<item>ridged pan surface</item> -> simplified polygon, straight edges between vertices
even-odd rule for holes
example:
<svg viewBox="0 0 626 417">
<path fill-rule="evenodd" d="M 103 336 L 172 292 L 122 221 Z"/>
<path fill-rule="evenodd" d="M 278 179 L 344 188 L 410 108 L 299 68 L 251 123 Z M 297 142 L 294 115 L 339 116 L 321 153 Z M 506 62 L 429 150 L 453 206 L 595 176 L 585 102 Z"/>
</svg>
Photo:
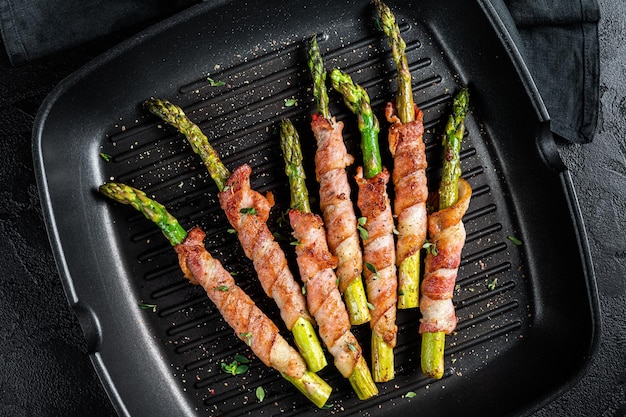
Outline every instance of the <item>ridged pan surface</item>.
<svg viewBox="0 0 626 417">
<path fill-rule="evenodd" d="M 306 59 L 306 40 L 316 33 L 327 69 L 342 68 L 367 90 L 380 123 L 384 164 L 391 169 L 383 108 L 396 92 L 395 70 L 386 38 L 376 25 L 374 7 L 367 2 L 220 3 L 200 5 L 108 53 L 63 82 L 42 107 L 35 130 L 34 149 L 39 184 L 52 245 L 69 300 L 80 319 L 96 367 L 119 415 L 239 416 L 244 415 L 344 415 L 399 416 L 414 412 L 422 416 L 467 415 L 496 416 L 525 414 L 570 385 L 585 368 L 596 344 L 596 303 L 584 232 L 569 179 L 546 128 L 547 116 L 488 2 L 427 1 L 390 3 L 406 40 L 416 102 L 424 112 L 429 185 L 435 189 L 441 166 L 440 137 L 453 95 L 463 84 L 469 84 L 472 104 L 462 149 L 463 175 L 475 190 L 464 221 L 468 233 L 454 296 L 459 325 L 446 340 L 446 375 L 436 382 L 420 374 L 419 310 L 399 311 L 395 380 L 379 385 L 380 395 L 361 402 L 331 364 L 320 374 L 335 388 L 326 409 L 318 410 L 273 370 L 266 368 L 227 326 L 202 289 L 189 284 L 180 273 L 174 251 L 154 225 L 128 207 L 107 201 L 96 192 L 98 185 L 114 180 L 138 187 L 168 207 L 186 229 L 199 224 L 207 233 L 206 248 L 235 274 L 236 281 L 280 327 L 287 340 L 290 336 L 280 321 L 276 306 L 265 296 L 217 201 L 217 189 L 184 137 L 149 114 L 140 104 L 149 97 L 162 97 L 179 105 L 201 127 L 230 170 L 245 162 L 253 166 L 252 186 L 263 193 L 271 191 L 277 201 L 268 226 L 283 240 L 293 271 L 297 272 L 285 213 L 289 203 L 288 182 L 284 173 L 277 126 L 284 117 L 293 120 L 300 133 L 311 196 L 317 195 L 312 155 L 316 148 L 309 124 L 314 105 Z M 331 112 L 345 123 L 345 142 L 357 162 L 348 170 L 351 178 L 361 157 L 355 117 L 347 111 L 339 96 L 331 91 Z M 237 353 L 252 357 L 248 372 L 235 376 L 221 370 L 221 362 L 231 362 Z M 354 327 L 369 360 L 369 327 Z M 267 397 L 258 402 L 254 391 L 261 385 Z"/>
</svg>

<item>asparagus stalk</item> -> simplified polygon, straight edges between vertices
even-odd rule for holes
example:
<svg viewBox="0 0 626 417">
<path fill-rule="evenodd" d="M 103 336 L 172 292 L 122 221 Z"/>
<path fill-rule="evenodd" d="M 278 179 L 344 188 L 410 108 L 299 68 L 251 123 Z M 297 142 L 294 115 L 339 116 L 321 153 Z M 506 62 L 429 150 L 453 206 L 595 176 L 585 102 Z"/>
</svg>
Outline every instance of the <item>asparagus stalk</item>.
<svg viewBox="0 0 626 417">
<path fill-rule="evenodd" d="M 207 137 L 197 125 L 191 121 L 180 107 L 166 100 L 154 98 L 144 102 L 145 107 L 152 113 L 175 128 L 186 137 L 191 145 L 194 152 L 200 156 L 212 178 L 220 191 L 224 189 L 226 182 L 230 176 L 230 172 L 222 162 L 218 154 L 210 144 Z"/>
<path fill-rule="evenodd" d="M 457 202 L 458 198 L 458 180 L 462 173 L 460 162 L 460 150 L 461 144 L 465 131 L 465 119 L 469 106 L 469 92 L 467 87 L 463 87 L 453 100 L 452 114 L 449 116 L 442 141 L 444 148 L 444 157 L 442 171 L 442 176 L 438 192 L 439 194 L 439 210 L 444 209 L 451 206 Z"/>
<path fill-rule="evenodd" d="M 411 76 L 405 51 L 406 45 L 400 33 L 399 27 L 392 12 L 382 0 L 373 0 L 376 7 L 382 29 L 388 38 L 389 44 L 392 50 L 393 59 L 396 65 L 398 77 L 397 82 L 396 110 L 401 123 L 406 124 L 412 122 L 415 118 L 415 106 L 413 96 Z M 405 309 L 418 307 L 419 301 L 419 282 L 421 271 L 421 251 L 417 250 L 411 255 L 401 261 L 398 286 L 398 308 Z"/>
<path fill-rule="evenodd" d="M 326 84 L 327 72 L 324 66 L 316 37 L 312 36 L 309 44 L 308 55 L 309 55 L 308 66 L 313 79 L 313 92 L 316 103 L 317 111 L 326 119 L 330 119 L 329 100 Z"/>
<path fill-rule="evenodd" d="M 305 183 L 306 177 L 302 163 L 303 157 L 298 133 L 290 120 L 283 120 L 281 124 L 280 136 L 281 138 L 280 142 L 285 162 L 285 171 L 289 180 L 291 199 L 291 209 L 305 213 L 311 213 L 309 201 L 308 190 Z M 360 355 L 354 369 L 348 379 L 360 399 L 368 399 L 379 392 L 373 380 L 369 369 L 366 363 Z M 315 282 L 319 285 L 324 286 L 323 278 L 317 278 Z M 313 250 L 317 252 L 324 252 L 323 248 L 316 245 Z M 349 333 L 350 323 L 346 317 L 345 324 Z M 335 319 L 339 316 L 339 312 L 335 311 L 333 319 Z M 343 327 L 339 321 L 334 325 Z M 325 327 L 319 320 L 317 320 L 321 327 Z M 352 346 L 351 349 L 358 349 L 358 346 Z M 307 294 L 314 290 L 308 288 Z M 320 258 L 326 257 L 320 254 Z M 334 323 L 328 323 L 330 327 Z M 306 256 L 309 256 L 308 250 Z M 340 297 L 337 295 L 337 301 Z"/>
<path fill-rule="evenodd" d="M 399 117 L 402 123 L 408 123 L 414 120 L 415 115 L 411 76 L 405 51 L 407 46 L 400 34 L 399 27 L 392 12 L 387 5 L 380 0 L 373 0 L 378 12 L 379 20 L 384 33 L 387 35 L 392 51 L 393 59 L 396 65 L 398 76 L 398 88 L 396 100 L 396 105 Z"/>
<path fill-rule="evenodd" d="M 172 246 L 180 245 L 187 237 L 187 233 L 175 217 L 171 215 L 163 205 L 150 198 L 142 191 L 120 183 L 110 183 L 99 186 L 99 191 L 104 195 L 120 203 L 130 205 L 137 210 L 143 213 L 145 217 L 155 223 L 161 230 Z M 280 373 L 284 378 L 290 382 L 311 401 L 318 407 L 322 408 L 330 396 L 332 389 L 324 380 L 315 373 L 307 370 L 301 377 L 297 378 L 290 376 L 283 372 Z"/>
<path fill-rule="evenodd" d="M 442 175 L 438 191 L 439 197 L 439 211 L 456 204 L 458 198 L 458 182 L 462 172 L 460 165 L 460 148 L 465 130 L 465 119 L 469 106 L 469 92 L 467 87 L 463 87 L 453 100 L 452 112 L 448 119 L 442 141 L 444 152 Z M 445 336 L 444 332 L 424 332 L 422 336 L 421 366 L 423 373 L 427 376 L 438 379 L 443 376 L 444 368 L 444 358 Z"/>
<path fill-rule="evenodd" d="M 192 122 L 180 107 L 166 100 L 155 98 L 147 100 L 144 104 L 149 111 L 175 128 L 187 138 L 194 152 L 199 155 L 220 192 L 224 190 L 227 181 L 230 176 L 230 172 L 222 162 L 217 152 L 210 144 L 207 137 L 196 124 Z M 304 317 L 299 317 L 291 329 L 296 343 L 300 352 L 305 359 L 310 370 L 316 372 L 325 367 L 327 363 L 324 353 L 312 323 Z"/>
<path fill-rule="evenodd" d="M 354 269 L 342 268 L 338 268 L 337 273 L 341 283 L 350 279 L 350 283 L 343 292 L 343 296 L 352 325 L 357 325 L 365 323 L 369 321 L 371 317 L 367 303 L 367 299 L 360 270 L 354 273 Z M 318 44 L 315 36 L 311 36 L 308 52 L 309 57 L 308 64 L 313 80 L 313 92 L 316 102 L 317 112 L 332 125 L 335 123 L 331 116 L 329 108 L 329 100 L 326 85 L 327 72 L 324 66 Z M 353 259 L 347 260 L 345 258 L 350 255 L 346 254 L 341 251 L 334 251 L 334 254 L 340 258 L 340 262 L 348 262 L 347 266 Z M 329 233 L 333 233 L 328 219 L 325 219 L 329 229 Z M 351 213 L 355 227 L 357 220 L 352 211 Z M 348 242 L 343 241 L 342 245 Z M 336 191 L 338 193 L 342 191 Z"/>
<path fill-rule="evenodd" d="M 330 74 L 331 82 L 334 89 L 341 93 L 348 108 L 357 115 L 359 129 L 361 136 L 361 148 L 363 156 L 363 171 L 365 179 L 372 179 L 386 172 L 383 168 L 378 141 L 379 123 L 372 110 L 367 92 L 360 86 L 354 83 L 349 75 L 338 69 L 333 69 Z M 379 332 L 378 325 L 373 318 L 371 322 L 372 334 L 371 345 L 374 380 L 378 382 L 389 381 L 395 377 L 394 362 L 395 330 L 386 329 L 387 342 Z M 365 227 L 378 227 L 384 222 L 383 217 L 387 207 L 389 211 L 389 237 L 391 241 L 393 260 L 388 260 L 384 254 L 375 254 L 374 256 L 378 262 L 389 261 L 394 272 L 387 279 L 393 279 L 394 294 L 388 296 L 392 297 L 393 305 L 383 314 L 392 316 L 395 322 L 395 306 L 397 299 L 397 282 L 395 266 L 395 254 L 393 254 L 393 239 L 392 234 L 393 224 L 389 202 L 380 201 L 381 196 L 386 194 L 384 188 L 387 184 L 385 179 L 384 186 L 377 195 L 377 204 L 385 204 L 386 208 L 373 210 L 378 212 L 377 216 L 381 219 L 373 219 L 367 218 Z M 380 295 L 372 291 L 379 283 L 372 282 L 379 278 L 370 276 L 368 283 L 368 289 L 371 301 L 376 304 L 375 297 Z M 384 317 L 377 312 L 374 312 L 378 320 L 385 321 Z M 386 232 L 381 229 L 375 232 L 382 234 L 376 238 L 385 238 L 381 235 Z M 373 266 L 369 263 L 368 270 Z M 374 308 L 381 308 L 375 304 Z M 382 303 L 390 300 L 381 300 Z M 374 269 L 379 269 L 375 264 Z M 377 270 L 374 275 L 379 275 Z"/>
<path fill-rule="evenodd" d="M 373 113 L 367 92 L 359 85 L 354 83 L 349 75 L 339 69 L 333 69 L 330 74 L 331 81 L 333 88 L 343 95 L 344 102 L 351 112 L 357 115 L 358 126 L 361 136 L 361 149 L 363 156 L 363 165 L 365 178 L 372 178 L 381 172 L 383 167 L 380 153 L 378 137 L 380 129 L 378 119 Z"/>
</svg>

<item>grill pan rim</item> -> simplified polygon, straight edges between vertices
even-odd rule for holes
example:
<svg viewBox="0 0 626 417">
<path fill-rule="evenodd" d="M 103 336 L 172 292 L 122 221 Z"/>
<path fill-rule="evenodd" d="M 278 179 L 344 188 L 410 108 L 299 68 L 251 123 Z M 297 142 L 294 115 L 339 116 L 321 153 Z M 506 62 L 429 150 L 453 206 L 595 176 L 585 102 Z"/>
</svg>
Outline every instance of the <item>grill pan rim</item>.
<svg viewBox="0 0 626 417">
<path fill-rule="evenodd" d="M 54 255 L 69 302 L 76 312 L 91 350 L 92 360 L 119 415 L 130 415 L 121 397 L 115 382 L 111 380 L 108 371 L 109 367 L 102 358 L 99 352 L 106 340 L 106 335 L 100 334 L 101 328 L 97 314 L 92 312 L 90 306 L 83 305 L 74 285 L 73 275 L 66 261 L 66 251 L 61 242 L 60 235 L 55 219 L 58 215 L 52 205 L 45 162 L 43 157 L 42 142 L 46 134 L 46 122 L 51 110 L 55 110 L 58 103 L 70 89 L 94 71 L 105 66 L 127 51 L 150 40 L 154 36 L 166 29 L 175 27 L 198 14 L 207 13 L 209 7 L 200 5 L 144 32 L 140 36 L 122 44 L 96 59 L 59 84 L 44 102 L 35 122 L 33 134 L 33 152 L 37 179 L 47 228 Z M 579 254 L 582 259 L 589 300 L 592 329 L 592 334 L 589 343 L 589 354 L 587 360 L 583 362 L 575 376 L 560 388 L 548 393 L 535 404 L 527 404 L 525 408 L 520 410 L 524 414 L 549 401 L 578 380 L 589 366 L 590 360 L 597 348 L 600 329 L 597 294 L 593 269 L 580 212 L 568 171 L 563 167 L 557 167 L 558 174 L 569 199 L 570 213 L 576 225 L 575 231 L 579 237 Z M 549 122 L 545 109 L 519 54 L 504 27 L 497 13 L 487 1 L 479 3 L 487 16 L 491 18 L 494 28 L 499 30 L 499 39 L 505 43 L 518 70 L 523 84 L 527 87 L 530 99 L 536 107 L 538 119 L 544 125 Z M 175 394 L 172 399 L 184 409 L 184 400 Z M 191 416 L 192 410 L 185 410 Z"/>
</svg>

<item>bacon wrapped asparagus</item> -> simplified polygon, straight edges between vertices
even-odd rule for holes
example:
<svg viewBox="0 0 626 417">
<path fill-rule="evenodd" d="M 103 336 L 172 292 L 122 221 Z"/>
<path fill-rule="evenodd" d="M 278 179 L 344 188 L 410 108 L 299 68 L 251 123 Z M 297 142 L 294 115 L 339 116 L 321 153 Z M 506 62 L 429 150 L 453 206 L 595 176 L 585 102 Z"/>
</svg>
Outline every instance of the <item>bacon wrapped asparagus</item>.
<svg viewBox="0 0 626 417">
<path fill-rule="evenodd" d="M 299 353 L 281 336 L 277 327 L 255 304 L 251 298 L 237 285 L 229 272 L 225 270 L 220 262 L 212 257 L 203 244 L 205 233 L 198 227 L 194 227 L 187 233 L 173 216 L 159 203 L 149 198 L 141 191 L 120 183 L 108 183 L 99 188 L 100 192 L 110 198 L 121 203 L 130 205 L 141 212 L 161 229 L 177 253 L 181 269 L 186 277 L 191 283 L 202 286 L 225 320 L 233 329 L 238 337 L 249 345 L 254 354 L 266 365 L 275 369 L 279 372 L 318 407 L 323 407 L 330 395 L 332 388 L 316 374 L 306 369 L 306 363 Z"/>
<path fill-rule="evenodd" d="M 339 279 L 339 289 L 342 294 L 347 308 L 351 323 L 356 326 L 371 320 L 362 278 L 363 262 L 357 227 L 357 220 L 351 198 L 351 190 L 345 168 L 351 165 L 355 159 L 347 152 L 342 136 L 343 124 L 330 115 L 326 85 L 326 73 L 315 35 L 310 40 L 308 52 L 310 57 L 308 63 L 313 80 L 313 90 L 318 112 L 312 115 L 311 127 L 317 142 L 317 148 L 315 156 L 316 178 L 320 185 L 320 206 L 326 227 L 326 234 L 330 252 L 338 258 L 336 274 Z"/>
<path fill-rule="evenodd" d="M 300 286 L 289 269 L 285 255 L 267 225 L 270 210 L 273 204 L 272 200 L 251 189 L 249 179 L 252 167 L 245 164 L 239 167 L 231 174 L 222 162 L 199 127 L 188 118 L 180 107 L 166 100 L 151 99 L 144 102 L 148 110 L 173 126 L 187 138 L 193 149 L 201 158 L 219 189 L 219 198 L 220 204 L 233 228 L 237 231 L 237 235 L 247 257 L 252 260 L 262 286 L 267 295 L 273 298 L 280 310 L 281 316 L 288 329 L 292 331 L 296 343 L 310 370 L 316 372 L 324 368 L 327 364 L 326 358 L 314 328 L 314 321 L 306 307 L 306 302 Z"/>
<path fill-rule="evenodd" d="M 390 174 L 382 165 L 378 142 L 379 123 L 371 108 L 368 95 L 363 88 L 353 82 L 350 76 L 338 69 L 334 69 L 330 75 L 333 88 L 342 94 L 346 105 L 358 117 L 358 125 L 361 135 L 361 146 L 364 162 L 357 170 L 356 180 L 359 190 L 357 204 L 365 221 L 363 225 L 366 232 L 363 236 L 365 275 L 368 299 L 373 307 L 370 325 L 372 332 L 372 365 L 375 382 L 389 381 L 395 377 L 393 350 L 396 344 L 397 327 L 396 322 L 397 283 L 395 259 L 394 224 L 387 189 Z"/>
<path fill-rule="evenodd" d="M 442 378 L 444 370 L 444 357 L 445 335 L 450 333 L 455 329 L 457 321 L 452 301 L 456 278 L 466 235 L 462 219 L 469 205 L 472 191 L 470 186 L 464 179 L 460 178 L 461 172 L 459 152 L 465 129 L 464 121 L 468 110 L 469 100 L 468 88 L 462 88 L 453 101 L 453 110 L 448 120 L 443 138 L 444 154 L 442 176 L 438 192 L 435 196 L 438 201 L 438 210 L 428 216 L 428 229 L 429 241 L 434 249 L 428 251 L 425 260 L 425 270 L 421 288 L 420 308 L 422 315 L 419 331 L 422 335 L 422 348 L 421 363 L 423 373 L 429 377 Z"/>
<path fill-rule="evenodd" d="M 301 278 L 304 282 L 309 310 L 318 324 L 320 336 L 329 351 L 333 355 L 335 365 L 341 374 L 348 379 L 360 399 L 367 399 L 378 393 L 369 369 L 362 355 L 362 348 L 351 330 L 349 316 L 338 288 L 338 279 L 334 271 L 338 259 L 329 252 L 324 224 L 320 216 L 311 212 L 302 161 L 302 156 L 298 133 L 290 121 L 284 120 L 281 124 L 281 145 L 285 161 L 285 171 L 289 179 L 291 199 L 291 207 L 289 217 L 296 243 L 297 261 Z"/>
<path fill-rule="evenodd" d="M 398 75 L 398 87 L 396 101 L 387 103 L 386 118 L 391 123 L 388 136 L 389 148 L 394 159 L 393 180 L 395 193 L 394 204 L 394 214 L 397 219 L 398 238 L 396 245 L 396 263 L 399 269 L 398 276 L 398 308 L 404 309 L 417 307 L 419 302 L 420 252 L 426 240 L 427 220 L 426 202 L 428 197 L 428 190 L 426 176 L 427 161 L 423 139 L 423 114 L 414 103 L 410 72 L 405 51 L 406 46 L 391 10 L 381 0 L 374 0 L 382 28 L 389 40 Z"/>
</svg>

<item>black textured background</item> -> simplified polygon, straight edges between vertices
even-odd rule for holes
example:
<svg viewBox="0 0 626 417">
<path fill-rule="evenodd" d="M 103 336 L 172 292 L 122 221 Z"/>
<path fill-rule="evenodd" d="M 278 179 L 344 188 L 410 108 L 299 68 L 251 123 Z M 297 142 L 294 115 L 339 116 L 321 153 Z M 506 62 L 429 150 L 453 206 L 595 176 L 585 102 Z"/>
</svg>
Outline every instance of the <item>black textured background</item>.
<svg viewBox="0 0 626 417">
<path fill-rule="evenodd" d="M 37 109 L 45 97 L 60 80 L 128 35 L 132 31 L 116 35 L 68 52 L 13 68 L 4 54 L 0 58 L 0 235 L 0 416 L 116 416 L 90 363 L 79 325 L 65 298 L 45 232 L 33 168 L 31 149 L 31 130 Z M 561 155 L 571 172 L 587 229 L 595 268 L 603 323 L 599 349 L 584 377 L 562 396 L 532 415 L 536 417 L 562 416 L 626 417 L 626 77 L 626 3 L 600 0 L 602 17 L 599 27 L 600 35 L 601 105 L 597 136 L 593 143 L 584 145 L 558 144 Z M 538 376 L 551 370 L 536 370 Z"/>
</svg>

